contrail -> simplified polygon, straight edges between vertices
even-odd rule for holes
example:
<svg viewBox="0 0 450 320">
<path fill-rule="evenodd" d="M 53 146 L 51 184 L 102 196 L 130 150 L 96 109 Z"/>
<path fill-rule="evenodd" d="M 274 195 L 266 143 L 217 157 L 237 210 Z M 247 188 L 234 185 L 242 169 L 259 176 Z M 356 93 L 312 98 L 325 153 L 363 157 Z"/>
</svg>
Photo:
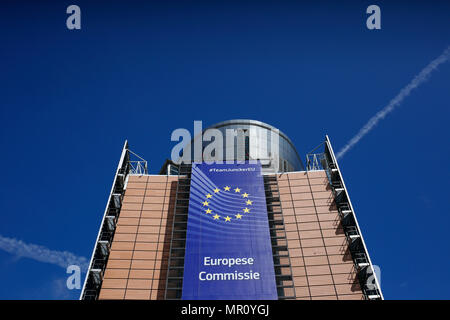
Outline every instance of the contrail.
<svg viewBox="0 0 450 320">
<path fill-rule="evenodd" d="M 448 46 L 444 52 L 437 58 L 429 63 L 419 74 L 414 77 L 412 81 L 397 94 L 389 103 L 366 123 L 360 130 L 337 154 L 338 159 L 342 157 L 369 132 L 374 128 L 379 121 L 383 119 L 398 106 L 402 103 L 405 98 L 415 89 L 420 85 L 426 81 L 431 73 L 438 68 L 438 66 L 449 60 L 450 56 L 450 46 Z"/>
<path fill-rule="evenodd" d="M 32 244 L 27 244 L 20 240 L 13 238 L 4 237 L 0 235 L 0 249 L 16 256 L 30 258 L 40 262 L 48 263 L 56 265 L 66 269 L 70 265 L 78 265 L 82 272 L 86 272 L 88 268 L 88 260 L 84 257 L 77 256 L 70 252 L 64 251 L 57 251 L 51 250 L 43 246 Z"/>
</svg>

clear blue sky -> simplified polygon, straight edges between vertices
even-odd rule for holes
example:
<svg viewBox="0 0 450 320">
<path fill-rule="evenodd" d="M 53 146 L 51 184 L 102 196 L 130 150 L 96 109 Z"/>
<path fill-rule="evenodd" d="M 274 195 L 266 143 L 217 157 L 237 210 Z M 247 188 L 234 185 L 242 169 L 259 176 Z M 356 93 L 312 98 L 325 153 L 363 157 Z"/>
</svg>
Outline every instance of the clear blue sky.
<svg viewBox="0 0 450 320">
<path fill-rule="evenodd" d="M 202 120 L 207 125 L 233 118 L 249 118 L 266 122 L 279 128 L 289 136 L 302 156 L 324 140 L 328 133 L 337 152 L 370 117 L 383 107 L 423 68 L 450 44 L 450 3 L 446 1 L 220 1 L 165 1 L 158 4 L 146 1 L 14 1 L 0 2 L 0 125 L 2 182 L 0 208 L 0 235 L 89 258 L 92 250 L 123 142 L 128 139 L 133 150 L 148 160 L 151 172 L 156 173 L 171 151 L 170 133 L 177 128 L 193 129 L 193 120 Z M 381 267 L 381 284 L 386 299 L 450 299 L 449 212 L 450 158 L 448 124 L 450 116 L 450 63 L 446 63 L 339 162 L 373 262 Z M 65 270 L 57 266 L 15 256 L 0 250 L 0 299 L 47 299 L 78 298 L 79 292 L 65 289 Z M 365 28 L 366 7 L 378 3 L 382 12 L 382 30 L 370 31 Z M 82 30 L 69 32 L 66 27 L 66 7 L 71 4 L 80 5 L 82 13 Z"/>
</svg>

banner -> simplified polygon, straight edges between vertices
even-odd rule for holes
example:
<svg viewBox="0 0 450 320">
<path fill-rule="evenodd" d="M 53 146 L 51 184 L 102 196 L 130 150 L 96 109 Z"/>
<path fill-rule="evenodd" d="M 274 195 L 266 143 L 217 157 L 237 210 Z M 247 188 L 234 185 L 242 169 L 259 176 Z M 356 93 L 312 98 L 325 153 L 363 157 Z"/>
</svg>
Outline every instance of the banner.
<svg viewBox="0 0 450 320">
<path fill-rule="evenodd" d="M 261 166 L 259 162 L 255 164 L 216 164 L 194 163 L 192 169 L 183 280 L 182 299 L 224 300 L 277 299 L 277 293 L 265 195 Z"/>
</svg>

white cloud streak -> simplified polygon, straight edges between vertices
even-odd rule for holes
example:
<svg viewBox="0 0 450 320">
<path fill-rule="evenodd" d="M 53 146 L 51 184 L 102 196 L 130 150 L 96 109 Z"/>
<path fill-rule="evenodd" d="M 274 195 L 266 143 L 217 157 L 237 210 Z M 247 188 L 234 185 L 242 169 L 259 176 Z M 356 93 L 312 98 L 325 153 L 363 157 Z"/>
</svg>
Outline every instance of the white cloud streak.
<svg viewBox="0 0 450 320">
<path fill-rule="evenodd" d="M 13 238 L 4 237 L 0 234 L 0 249 L 19 257 L 29 258 L 40 262 L 52 264 L 59 266 L 65 269 L 70 265 L 78 265 L 84 273 L 88 268 L 88 262 L 87 258 L 77 256 L 70 252 L 66 251 L 59 251 L 51 250 L 43 246 L 32 244 L 28 244 L 20 240 Z"/>
<path fill-rule="evenodd" d="M 427 80 L 432 72 L 438 68 L 438 66 L 446 62 L 450 59 L 450 46 L 448 46 L 444 52 L 438 57 L 432 61 L 418 74 L 413 78 L 411 82 L 400 91 L 389 103 L 389 104 L 373 116 L 359 131 L 352 139 L 348 141 L 346 145 L 337 153 L 336 158 L 341 158 L 353 147 L 367 134 L 376 126 L 378 122 L 382 120 L 398 106 L 402 103 L 405 98 L 410 95 L 411 92 Z"/>
</svg>

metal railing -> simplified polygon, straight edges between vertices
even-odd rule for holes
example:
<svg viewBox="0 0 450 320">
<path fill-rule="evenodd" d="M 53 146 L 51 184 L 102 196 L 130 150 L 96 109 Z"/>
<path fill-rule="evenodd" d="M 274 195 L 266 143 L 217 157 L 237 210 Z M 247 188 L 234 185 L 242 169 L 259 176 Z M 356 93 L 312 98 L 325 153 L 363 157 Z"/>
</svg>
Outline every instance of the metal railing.
<svg viewBox="0 0 450 320">
<path fill-rule="evenodd" d="M 145 161 L 130 161 L 128 162 L 130 167 L 129 169 L 129 173 L 132 174 L 137 174 L 141 175 L 146 174 L 148 173 L 147 162 L 147 161 L 143 160 Z"/>
<path fill-rule="evenodd" d="M 310 153 L 306 155 L 307 164 L 306 169 L 307 167 L 307 171 L 318 170 L 323 170 L 323 165 L 322 165 L 324 158 L 324 153 Z"/>
</svg>

